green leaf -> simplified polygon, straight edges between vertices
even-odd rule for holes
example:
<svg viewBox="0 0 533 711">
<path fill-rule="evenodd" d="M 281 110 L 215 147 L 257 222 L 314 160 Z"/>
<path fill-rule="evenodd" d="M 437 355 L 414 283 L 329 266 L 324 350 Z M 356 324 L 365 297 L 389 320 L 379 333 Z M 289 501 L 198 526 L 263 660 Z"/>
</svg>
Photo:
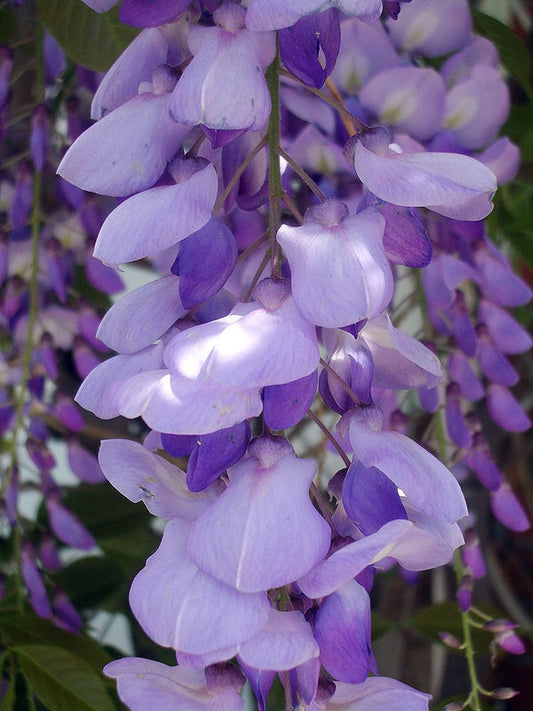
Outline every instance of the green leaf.
<svg viewBox="0 0 533 711">
<path fill-rule="evenodd" d="M 109 558 L 93 556 L 89 556 L 78 560 L 64 567 L 54 575 L 55 582 L 65 591 L 71 601 L 77 609 L 95 608 L 105 606 L 106 601 L 117 594 L 120 589 L 126 589 L 129 581 L 120 566 Z"/>
<path fill-rule="evenodd" d="M 9 679 L 8 686 L 3 696 L 0 701 L 0 711 L 12 711 L 14 704 L 15 698 L 16 676 L 11 676 Z"/>
<path fill-rule="evenodd" d="M 122 25 L 118 19 L 118 10 L 114 8 L 108 12 L 99 14 L 93 11 L 80 0 L 38 0 L 41 16 L 47 28 L 64 50 L 67 56 L 76 62 L 96 71 L 106 71 L 136 35 L 137 31 L 133 28 Z"/>
<path fill-rule="evenodd" d="M 37 697 L 52 711 L 116 711 L 102 679 L 88 664 L 66 650 L 55 646 L 43 644 L 20 645 L 13 650 L 17 655 L 21 670 L 28 684 Z"/>
<path fill-rule="evenodd" d="M 29 611 L 25 614 L 19 614 L 11 610 L 0 610 L 0 629 L 11 646 L 26 645 L 55 645 L 69 651 L 98 671 L 106 664 L 113 659 L 96 640 L 84 634 L 72 634 L 60 629 L 48 620 L 37 617 L 34 613 Z"/>
<path fill-rule="evenodd" d="M 440 641 L 439 632 L 449 632 L 461 641 L 463 635 L 461 614 L 456 602 L 450 601 L 429 606 L 421 610 L 410 619 L 409 625 L 433 641 Z M 488 653 L 490 643 L 493 638 L 492 634 L 479 629 L 472 629 L 472 637 L 475 650 L 479 653 Z M 504 616 L 493 609 L 485 606 L 479 606 L 482 611 L 496 618 Z"/>
<path fill-rule="evenodd" d="M 473 11 L 473 18 L 475 31 L 493 42 L 499 51 L 501 62 L 510 75 L 518 81 L 531 101 L 533 102 L 533 93 L 530 82 L 530 58 L 526 46 L 522 41 L 508 26 L 492 17 L 478 11 Z"/>
</svg>

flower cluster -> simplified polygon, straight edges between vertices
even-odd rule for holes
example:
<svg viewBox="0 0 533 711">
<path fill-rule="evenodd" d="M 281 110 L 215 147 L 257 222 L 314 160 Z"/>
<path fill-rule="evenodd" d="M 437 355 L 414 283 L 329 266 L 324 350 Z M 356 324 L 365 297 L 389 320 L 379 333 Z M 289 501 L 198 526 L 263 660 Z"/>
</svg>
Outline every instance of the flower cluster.
<svg viewBox="0 0 533 711">
<path fill-rule="evenodd" d="M 491 43 L 473 35 L 467 0 L 390 2 L 382 25 L 380 0 L 279 0 L 142 2 L 123 0 L 121 20 L 143 29 L 101 81 L 91 108 L 96 122 L 75 140 L 58 167 L 59 175 L 80 189 L 121 199 L 100 227 L 93 254 L 108 267 L 148 259 L 160 276 L 115 302 L 101 322 L 96 337 L 117 354 L 90 370 L 77 395 L 78 403 L 101 418 L 141 417 L 150 430 L 143 443 L 113 439 L 102 442 L 98 461 L 105 477 L 124 495 L 167 521 L 161 544 L 132 583 L 129 605 L 151 639 L 176 651 L 177 668 L 142 659 L 121 659 L 105 667 L 130 709 L 183 707 L 241 709 L 243 676 L 229 660 L 236 659 L 263 710 L 276 673 L 283 681 L 288 707 L 316 711 L 340 709 L 427 709 L 428 695 L 378 675 L 370 640 L 370 597 L 376 565 L 418 571 L 446 564 L 464 540 L 459 523 L 468 513 L 458 480 L 429 450 L 406 435 L 396 392 L 417 389 L 427 410 L 439 410 L 439 387 L 445 389 L 445 419 L 449 437 L 470 469 L 492 490 L 495 515 L 521 531 L 528 523 L 491 459 L 477 420 L 465 413 L 465 402 L 484 398 L 493 420 L 516 432 L 530 424 L 508 389 L 518 377 L 504 355 L 528 349 L 530 339 L 504 309 L 528 302 L 531 294 L 482 230 L 497 185 L 516 171 L 517 148 L 496 135 L 508 111 L 508 92 L 497 67 L 497 53 Z M 391 322 L 401 268 L 420 268 L 429 317 L 426 346 Z M 293 452 L 290 431 L 307 417 L 317 423 L 344 462 L 329 484 L 330 499 L 316 484 L 316 463 Z M 316 415 L 325 406 L 338 415 L 333 432 Z M 444 377 L 435 349 L 452 347 Z M 448 56 L 438 72 L 418 59 Z M 89 2 L 99 12 L 115 2 Z M 483 388 L 473 369 L 489 381 Z"/>
<path fill-rule="evenodd" d="M 91 550 L 97 545 L 92 535 L 64 503 L 53 442 L 65 438 L 69 473 L 81 482 L 98 483 L 105 480 L 94 453 L 85 448 L 81 436 L 86 424 L 80 409 L 73 401 L 73 394 L 81 381 L 99 361 L 107 348 L 95 335 L 101 319 L 93 305 L 79 297 L 79 285 L 84 282 L 107 295 L 123 290 L 122 280 L 116 273 L 91 256 L 93 245 L 105 215 L 96 198 L 55 177 L 61 147 L 54 132 L 52 109 L 61 90 L 58 75 L 65 70 L 66 60 L 60 48 L 50 36 L 45 37 L 41 49 L 46 73 L 33 98 L 30 85 L 9 85 L 13 68 L 26 71 L 24 62 L 8 49 L 3 47 L 0 62 L 1 75 L 0 110 L 4 124 L 2 138 L 4 166 L 0 180 L 0 207 L 2 212 L 0 252 L 0 339 L 3 347 L 0 357 L 0 435 L 2 439 L 2 512 L 5 516 L 2 535 L 17 550 L 20 574 L 31 605 L 39 616 L 52 619 L 60 627 L 78 632 L 83 620 L 51 576 L 64 566 L 61 549 Z M 82 133 L 83 116 L 75 97 L 71 96 L 65 138 L 71 142 Z M 24 500 L 28 495 L 37 499 L 45 514 L 39 527 Z M 15 96 L 34 108 L 17 116 Z M 11 573 L 9 561 L 2 569 L 2 580 Z M 70 359 L 69 380 L 61 363 Z"/>
</svg>

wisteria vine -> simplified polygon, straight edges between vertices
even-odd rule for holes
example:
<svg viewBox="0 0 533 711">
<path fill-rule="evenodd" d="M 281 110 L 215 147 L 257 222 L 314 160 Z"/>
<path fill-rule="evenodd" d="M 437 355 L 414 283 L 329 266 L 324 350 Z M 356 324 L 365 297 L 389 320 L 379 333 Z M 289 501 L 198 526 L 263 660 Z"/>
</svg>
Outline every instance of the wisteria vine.
<svg viewBox="0 0 533 711">
<path fill-rule="evenodd" d="M 70 99 L 66 122 L 44 74 L 37 81 L 28 147 L 1 187 L 9 202 L 8 238 L 2 240 L 2 334 L 13 334 L 0 385 L 2 434 L 10 432 L 7 474 L 1 487 L 18 560 L 16 599 L 65 629 L 78 631 L 84 623 L 60 588 L 53 590 L 45 571 L 62 568 L 56 544 L 93 551 L 97 541 L 66 505 L 53 474 L 55 460 L 46 442 L 52 431 L 68 436 L 69 465 L 82 481 L 98 484 L 105 477 L 121 494 L 166 522 L 159 546 L 130 584 L 129 606 L 148 638 L 174 652 L 177 666 L 139 657 L 115 659 L 104 670 L 131 711 L 178 709 L 243 709 L 242 687 L 247 680 L 262 711 L 278 676 L 286 708 L 301 711 L 425 711 L 431 696 L 379 673 L 371 642 L 371 597 L 375 576 L 397 564 L 407 577 L 454 562 L 463 639 L 442 631 L 444 643 L 465 653 L 471 690 L 447 709 L 481 711 L 483 699 L 512 699 L 513 689 L 486 690 L 478 679 L 471 631 L 478 626 L 493 634 L 493 645 L 516 655 L 525 649 L 514 625 L 475 606 L 473 581 L 486 575 L 478 535 L 460 483 L 472 475 L 489 491 L 493 516 L 514 532 L 529 528 L 528 516 L 493 457 L 481 415 L 509 433 L 528 430 L 531 420 L 511 390 L 520 378 L 509 357 L 529 350 L 532 338 L 508 310 L 528 303 L 532 293 L 485 231 L 496 187 L 517 175 L 520 151 L 508 138 L 497 135 L 509 112 L 509 93 L 494 44 L 474 32 L 467 0 L 293 0 L 157 0 L 122 0 L 119 19 L 141 30 L 103 77 L 81 74 L 95 123 L 84 129 L 79 99 Z M 120 267 L 143 260 L 156 278 L 116 299 L 104 314 L 76 292 L 81 279 L 110 296 L 121 289 Z M 142 418 L 142 436 L 113 436 L 103 423 L 98 462 L 79 438 L 90 431 L 81 409 L 103 420 Z M 27 537 L 16 499 L 21 485 L 39 491 L 47 513 L 40 542 Z M 57 357 L 69 353 L 81 382 L 74 403 L 58 377 Z M 51 143 L 56 155 L 69 145 L 57 168 L 60 192 L 51 200 L 42 181 L 50 168 Z M 44 58 L 67 74 L 60 48 L 49 35 L 41 43 Z M 316 462 L 300 450 L 303 429 L 324 445 Z M 18 477 L 23 447 L 36 468 L 33 477 Z M 8 87 L 13 57 L 7 49 L 0 59 L 0 74 Z M 117 0 L 83 0 L 97 13 L 109 11 Z M 5 124 L 8 95 L 0 83 L 0 109 Z"/>
</svg>

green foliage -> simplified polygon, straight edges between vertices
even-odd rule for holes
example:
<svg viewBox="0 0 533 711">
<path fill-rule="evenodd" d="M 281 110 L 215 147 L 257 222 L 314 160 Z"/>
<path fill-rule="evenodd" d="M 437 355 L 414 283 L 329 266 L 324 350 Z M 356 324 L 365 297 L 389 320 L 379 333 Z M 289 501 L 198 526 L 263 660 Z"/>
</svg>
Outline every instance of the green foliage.
<svg viewBox="0 0 533 711">
<path fill-rule="evenodd" d="M 85 662 L 67 650 L 45 644 L 18 645 L 14 649 L 23 674 L 28 684 L 37 697 L 52 711 L 117 711 L 110 697 L 100 676 Z"/>
<path fill-rule="evenodd" d="M 440 641 L 439 632 L 447 632 L 462 640 L 462 623 L 461 614 L 455 601 L 448 601 L 426 607 L 414 615 L 408 623 L 411 627 L 432 641 Z M 490 643 L 493 638 L 492 634 L 480 629 L 472 629 L 472 635 L 475 649 L 477 653 L 485 654 L 489 652 Z M 503 616 L 493 609 L 488 610 L 485 606 L 478 606 L 494 618 Z"/>
<path fill-rule="evenodd" d="M 102 72 L 107 70 L 136 35 L 136 29 L 121 24 L 118 18 L 118 10 L 114 8 L 108 12 L 99 14 L 93 11 L 80 0 L 38 0 L 41 17 L 48 30 L 56 39 L 70 59 L 91 69 Z"/>
</svg>

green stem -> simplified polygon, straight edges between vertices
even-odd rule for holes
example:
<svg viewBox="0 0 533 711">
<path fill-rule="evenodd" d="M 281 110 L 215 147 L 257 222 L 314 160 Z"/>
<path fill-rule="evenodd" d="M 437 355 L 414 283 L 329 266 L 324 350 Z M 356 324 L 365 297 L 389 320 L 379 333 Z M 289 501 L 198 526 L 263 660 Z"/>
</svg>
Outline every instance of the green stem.
<svg viewBox="0 0 533 711">
<path fill-rule="evenodd" d="M 271 276 L 280 278 L 281 268 L 276 238 L 281 222 L 281 212 L 280 201 L 283 193 L 281 181 L 280 158 L 280 97 L 279 74 L 280 68 L 279 43 L 277 43 L 276 57 L 266 71 L 266 79 L 270 94 L 272 106 L 268 126 L 267 136 L 269 155 L 269 224 L 268 228 L 271 263 Z"/>
</svg>

